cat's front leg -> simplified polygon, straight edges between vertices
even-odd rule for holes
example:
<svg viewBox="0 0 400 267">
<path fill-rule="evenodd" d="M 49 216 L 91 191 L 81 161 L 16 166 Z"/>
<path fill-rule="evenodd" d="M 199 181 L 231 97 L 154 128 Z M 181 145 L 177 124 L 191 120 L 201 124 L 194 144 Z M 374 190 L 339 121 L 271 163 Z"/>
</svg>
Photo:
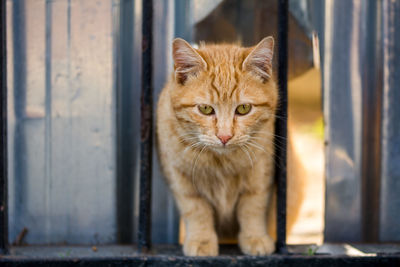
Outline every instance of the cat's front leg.
<svg viewBox="0 0 400 267">
<path fill-rule="evenodd" d="M 260 191 L 254 192 L 247 192 L 241 195 L 238 205 L 237 214 L 240 225 L 239 240 L 239 245 L 243 253 L 250 255 L 267 255 L 273 253 L 275 249 L 275 245 L 274 241 L 267 233 L 267 227 L 266 212 L 268 196 L 270 192 Z"/>
<path fill-rule="evenodd" d="M 183 250 L 186 256 L 218 256 L 218 240 L 214 225 L 213 212 L 211 207 L 205 200 L 198 196 L 194 196 L 190 197 L 186 196 L 179 196 L 183 199 L 180 200 L 181 214 L 185 223 L 186 233 Z"/>
<path fill-rule="evenodd" d="M 213 210 L 210 204 L 202 197 L 198 193 L 193 187 L 193 185 L 190 180 L 175 172 L 174 178 L 170 185 L 182 217 L 185 223 L 185 227 L 186 233 L 184 242 L 183 251 L 186 256 L 218 256 L 218 238 L 215 230 L 214 221 Z"/>
</svg>

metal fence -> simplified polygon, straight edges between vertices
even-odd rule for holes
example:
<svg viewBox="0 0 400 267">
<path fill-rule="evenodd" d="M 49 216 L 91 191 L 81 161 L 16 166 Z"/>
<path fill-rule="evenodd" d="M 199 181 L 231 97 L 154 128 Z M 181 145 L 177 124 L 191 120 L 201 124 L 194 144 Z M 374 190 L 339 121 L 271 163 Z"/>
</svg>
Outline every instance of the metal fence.
<svg viewBox="0 0 400 267">
<path fill-rule="evenodd" d="M 399 189 L 399 142 L 395 133 L 399 132 L 399 111 L 394 99 L 398 99 L 398 75 L 395 70 L 399 68 L 399 31 L 400 5 L 399 1 L 338 1 L 325 1 L 325 26 L 323 56 L 323 103 L 325 127 L 326 171 L 325 241 L 332 242 L 395 242 L 400 240 L 400 204 L 398 195 Z"/>
<path fill-rule="evenodd" d="M 152 143 L 153 133 L 153 119 L 152 115 L 153 111 L 153 50 L 153 1 L 142 1 L 142 22 L 142 78 L 141 105 L 140 166 L 140 204 L 138 249 L 149 248 L 151 243 L 151 190 L 153 147 Z M 6 251 L 8 242 L 7 221 L 8 204 L 7 193 L 7 166 L 8 162 L 7 145 L 7 118 L 6 49 L 6 21 L 5 17 L 6 5 L 4 0 L 2 6 L 2 70 L 1 74 L 2 90 L 2 142 L 1 147 L 2 153 L 1 164 L 2 168 L 1 185 L 2 190 L 1 194 L 2 198 L 1 209 L 3 227 L 1 227 L 2 249 Z M 279 23 L 280 27 L 278 41 L 280 45 L 278 57 L 279 63 L 279 81 L 281 100 L 278 116 L 283 119 L 277 120 L 277 135 L 286 137 L 287 99 L 287 43 L 288 21 L 288 1 L 279 1 Z M 278 192 L 279 198 L 278 204 L 279 208 L 278 225 L 278 249 L 284 251 L 286 236 L 285 230 L 286 210 L 286 168 L 286 146 L 280 145 L 277 149 L 277 159 L 276 176 L 280 184 Z M 45 64 L 50 66 L 51 41 L 49 37 L 52 33 L 51 27 L 57 27 L 51 23 L 46 23 L 48 28 L 43 29 L 48 38 L 43 40 L 46 44 Z M 20 35 L 25 33 L 25 23 L 20 21 L 14 25 L 14 38 L 25 38 Z M 25 9 L 22 1 L 14 3 L 13 11 L 15 16 L 22 16 Z M 46 15 L 46 20 L 52 20 L 52 5 L 45 5 L 43 11 Z M 14 58 L 13 64 L 18 66 L 14 68 L 15 72 L 24 71 L 17 60 L 26 61 L 26 58 L 19 57 Z M 44 83 L 46 90 L 50 90 L 51 73 L 46 72 Z M 14 79 L 14 87 L 22 82 Z M 46 97 L 51 97 L 51 93 L 47 92 Z"/>
<path fill-rule="evenodd" d="M 111 264 L 122 265 L 127 264 L 170 265 L 189 264 L 222 266 L 227 264 L 244 266 L 266 264 L 296 264 L 302 266 L 319 266 L 328 264 L 332 266 L 363 266 L 363 264 L 378 264 L 388 266 L 400 263 L 400 255 L 380 255 L 372 257 L 354 257 L 317 255 L 313 257 L 309 257 L 302 255 L 288 255 L 286 244 L 286 144 L 277 147 L 276 158 L 278 162 L 275 172 L 278 186 L 277 247 L 279 255 L 268 257 L 226 256 L 211 258 L 189 258 L 180 256 L 160 255 L 162 256 L 146 254 L 151 248 L 151 214 L 152 171 L 153 149 L 152 141 L 153 135 L 152 125 L 153 104 L 153 49 L 154 42 L 153 31 L 153 0 L 142 0 L 142 26 L 142 86 L 140 102 L 141 112 L 140 153 L 140 192 L 138 230 L 138 254 L 129 257 L 85 258 L 48 259 L 32 258 L 6 257 L 1 258 L 0 262 L 10 265 L 15 264 L 24 265 L 41 264 L 39 265 L 53 264 L 72 265 L 78 262 L 82 265 L 103 266 Z M 393 172 L 391 160 L 393 154 L 398 155 L 398 151 L 391 147 L 392 142 L 397 142 L 396 132 L 399 128 L 399 123 L 394 120 L 394 114 L 398 114 L 396 105 L 392 104 L 398 93 L 391 89 L 398 80 L 398 75 L 392 75 L 398 65 L 398 61 L 393 60 L 392 53 L 398 53 L 398 45 L 393 40 L 398 40 L 394 27 L 400 18 L 389 12 L 400 9 L 398 4 L 391 1 L 384 1 L 383 8 L 389 15 L 383 24 L 384 32 L 388 38 L 383 50 L 384 68 L 384 125 L 382 134 L 388 138 L 382 145 L 384 147 L 382 173 L 389 173 Z M 8 222 L 7 165 L 8 156 L 7 147 L 7 112 L 6 55 L 6 2 L 2 1 L 0 7 L 1 61 L 0 65 L 1 99 L 1 151 L 0 164 L 1 168 L 0 177 L 0 247 L 2 254 L 7 254 L 9 246 Z M 278 55 L 279 73 L 280 103 L 278 113 L 279 118 L 276 123 L 276 131 L 279 136 L 285 137 L 287 130 L 287 96 L 288 4 L 288 0 L 279 0 L 279 33 L 278 37 L 279 49 Z M 51 41 L 48 37 L 52 29 L 50 24 L 49 28 L 44 29 L 46 33 L 46 48 L 51 49 Z M 45 87 L 47 91 L 52 73 L 46 73 L 45 80 Z M 392 194 L 390 181 L 381 185 Z M 51 18 L 52 9 L 49 7 L 43 11 Z M 134 219 L 121 217 L 122 222 L 128 222 Z M 46 64 L 51 64 L 49 58 L 45 57 Z M 382 196 L 382 202 L 387 201 L 387 196 Z M 389 127 L 390 122 L 395 125 Z"/>
</svg>

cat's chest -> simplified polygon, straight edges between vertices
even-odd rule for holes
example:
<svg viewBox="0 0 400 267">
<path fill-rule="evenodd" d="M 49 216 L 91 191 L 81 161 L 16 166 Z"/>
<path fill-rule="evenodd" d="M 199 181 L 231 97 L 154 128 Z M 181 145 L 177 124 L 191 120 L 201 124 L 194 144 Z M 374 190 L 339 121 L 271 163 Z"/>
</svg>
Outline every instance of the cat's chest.
<svg viewBox="0 0 400 267">
<path fill-rule="evenodd" d="M 183 160 L 185 166 L 181 166 L 186 169 L 189 168 L 191 173 L 189 174 L 194 178 L 203 179 L 210 180 L 208 179 L 216 180 L 220 181 L 230 177 L 241 176 L 245 175 L 252 167 L 251 163 L 236 153 L 224 155 L 199 150 L 201 151 L 197 153 L 193 153 L 193 155 L 184 157 Z"/>
<path fill-rule="evenodd" d="M 249 175 L 249 167 L 234 159 L 230 158 L 219 157 L 215 155 L 208 155 L 208 158 L 199 160 L 198 165 L 199 169 L 194 172 L 194 182 L 197 189 L 215 208 L 219 216 L 224 217 L 229 217 L 232 215 L 238 199 L 245 186 L 246 176 Z"/>
<path fill-rule="evenodd" d="M 225 217 L 227 218 L 232 216 L 234 210 L 238 199 L 243 188 L 243 179 L 239 176 L 215 177 L 210 176 L 196 181 L 197 190 L 201 193 L 201 195 L 207 199 L 215 209 L 217 211 L 218 217 L 224 218 Z"/>
<path fill-rule="evenodd" d="M 239 154 L 234 153 L 223 155 L 206 151 L 200 151 L 193 150 L 193 153 L 189 153 L 182 155 L 180 163 L 179 169 L 184 172 L 198 192 L 209 201 L 212 206 L 216 209 L 218 216 L 227 217 L 231 216 L 233 212 L 240 194 L 246 186 L 245 184 L 246 178 L 251 174 L 252 164 Z"/>
</svg>

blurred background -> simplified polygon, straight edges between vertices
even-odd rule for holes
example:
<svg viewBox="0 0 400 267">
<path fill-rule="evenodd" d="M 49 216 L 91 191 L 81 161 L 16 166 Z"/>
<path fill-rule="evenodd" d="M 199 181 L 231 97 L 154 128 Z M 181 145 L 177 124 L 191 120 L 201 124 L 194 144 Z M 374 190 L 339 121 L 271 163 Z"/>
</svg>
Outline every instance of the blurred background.
<svg viewBox="0 0 400 267">
<path fill-rule="evenodd" d="M 141 54 L 141 0 L 7 0 L 7 46 L 9 178 L 9 241 L 15 244 L 106 244 L 135 242 L 137 237 Z M 393 25 L 400 25 L 400 5 L 398 1 L 382 0 L 289 0 L 289 127 L 296 151 L 305 169 L 306 196 L 299 219 L 288 239 L 288 243 L 357 242 L 387 242 L 400 240 L 400 183 L 399 150 L 400 108 L 395 103 L 400 97 L 400 91 L 395 89 L 400 79 L 394 70 L 399 69 L 399 33 Z M 154 104 L 172 68 L 171 43 L 174 37 L 182 37 L 194 45 L 200 42 L 236 42 L 250 47 L 269 35 L 277 37 L 277 0 L 160 0 L 154 2 Z M 154 147 L 152 218 L 152 238 L 155 243 L 178 243 L 179 217 L 171 195 L 163 181 Z"/>
</svg>

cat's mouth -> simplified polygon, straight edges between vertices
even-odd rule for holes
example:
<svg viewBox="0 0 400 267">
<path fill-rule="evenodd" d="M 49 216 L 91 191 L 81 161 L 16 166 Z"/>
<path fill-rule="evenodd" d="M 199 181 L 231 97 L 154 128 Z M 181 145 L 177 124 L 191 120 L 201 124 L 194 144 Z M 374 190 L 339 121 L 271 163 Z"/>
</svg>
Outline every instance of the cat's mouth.
<svg viewBox="0 0 400 267">
<path fill-rule="evenodd" d="M 228 153 L 239 149 L 243 150 L 243 146 L 247 146 L 248 139 L 245 135 L 240 137 L 236 136 L 230 137 L 229 140 L 223 140 L 215 135 L 215 138 L 207 135 L 198 135 L 195 139 L 197 140 L 190 140 L 189 147 L 198 150 L 202 150 L 204 147 L 204 150 L 212 150 L 219 153 Z"/>
<path fill-rule="evenodd" d="M 226 153 L 227 153 L 240 149 L 241 145 L 236 143 L 235 141 L 231 141 L 226 143 L 218 142 L 216 140 L 216 142 L 204 144 L 208 149 L 212 150 L 221 154 Z"/>
</svg>

